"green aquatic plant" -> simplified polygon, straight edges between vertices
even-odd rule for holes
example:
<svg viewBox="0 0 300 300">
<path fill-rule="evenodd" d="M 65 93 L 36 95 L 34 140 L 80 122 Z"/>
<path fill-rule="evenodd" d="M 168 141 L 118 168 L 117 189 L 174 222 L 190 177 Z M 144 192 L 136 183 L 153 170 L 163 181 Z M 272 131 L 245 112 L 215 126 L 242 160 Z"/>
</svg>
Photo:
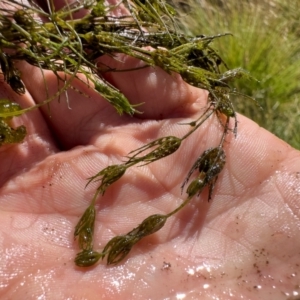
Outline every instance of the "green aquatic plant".
<svg viewBox="0 0 300 300">
<path fill-rule="evenodd" d="M 113 237 L 105 246 L 102 252 L 92 251 L 92 249 L 87 250 L 81 244 L 82 251 L 78 253 L 75 259 L 75 263 L 79 266 L 83 266 L 87 267 L 96 263 L 100 258 L 102 259 L 107 258 L 107 264 L 116 264 L 126 257 L 134 245 L 147 236 L 156 232 L 164 226 L 168 218 L 172 216 L 188 204 L 195 195 L 199 195 L 206 186 L 208 186 L 209 190 L 208 202 L 211 199 L 214 186 L 219 174 L 224 167 L 226 160 L 226 156 L 222 147 L 227 131 L 227 126 L 224 131 L 219 147 L 211 148 L 203 152 L 192 167 L 182 185 L 181 187 L 182 191 L 193 173 L 198 168 L 199 173 L 195 179 L 188 185 L 186 192 L 188 195 L 187 199 L 178 207 L 166 215 L 158 214 L 152 215 L 146 218 L 140 225 L 129 232 L 127 234 Z M 87 213 L 86 217 L 82 217 L 79 223 L 80 225 L 83 219 L 87 222 L 91 218 Z M 85 228 L 89 228 L 88 224 Z"/>
<path fill-rule="evenodd" d="M 22 125 L 16 128 L 11 127 L 10 125 L 10 121 L 13 117 L 0 117 L 0 146 L 4 144 L 19 143 L 23 141 L 26 135 L 26 126 Z M 0 113 L 4 116 L 7 114 L 12 114 L 16 113 L 21 110 L 21 108 L 19 104 L 10 101 L 6 99 L 1 99 L 0 102 Z"/>
<path fill-rule="evenodd" d="M 10 104 L 9 109 L 0 109 L 0 116 L 6 127 L 8 118 L 22 114 L 47 104 L 51 115 L 50 103 L 68 91 L 75 79 L 96 92 L 109 102 L 119 114 L 131 115 L 140 113 L 117 88 L 105 79 L 105 72 L 122 72 L 127 70 L 113 69 L 106 65 L 99 63 L 98 58 L 105 55 L 115 59 L 117 54 L 121 53 L 135 58 L 144 62 L 143 68 L 155 66 L 164 70 L 167 76 L 177 72 L 188 84 L 208 91 L 207 109 L 197 119 L 185 124 L 189 126 L 186 134 L 181 137 L 167 136 L 158 139 L 130 152 L 122 164 L 108 166 L 88 179 L 87 185 L 94 181 L 99 183 L 90 204 L 83 214 L 75 228 L 74 236 L 81 250 L 75 258 L 75 263 L 79 266 L 90 266 L 106 257 L 108 265 L 120 262 L 141 239 L 156 232 L 163 227 L 167 219 L 185 207 L 195 195 L 199 195 L 205 187 L 209 188 L 209 201 L 211 198 L 215 183 L 226 162 L 226 157 L 223 147 L 225 136 L 231 131 L 237 135 L 237 119 L 230 95 L 237 92 L 229 85 L 237 78 L 251 78 L 249 74 L 240 68 L 229 70 L 222 58 L 212 47 L 213 42 L 230 34 L 226 33 L 208 36 L 200 35 L 194 36 L 186 35 L 179 31 L 175 16 L 175 9 L 163 0 L 124 0 L 114 5 L 108 5 L 102 0 L 86 0 L 76 1 L 56 11 L 53 1 L 48 0 L 45 10 L 32 0 L 28 0 L 27 4 L 14 0 L 3 0 L 4 6 L 0 8 L 0 63 L 4 81 L 18 94 L 24 94 L 25 88 L 15 61 L 24 61 L 40 69 L 41 73 L 45 70 L 52 71 L 57 79 L 58 91 L 50 96 L 46 81 L 45 82 L 46 99 L 41 103 L 30 108 L 13 110 L 14 106 Z M 117 236 L 111 239 L 101 252 L 95 251 L 93 241 L 96 212 L 96 201 L 118 180 L 122 177 L 129 168 L 153 163 L 175 153 L 182 145 L 182 141 L 188 138 L 207 120 L 214 114 L 218 116 L 219 121 L 223 127 L 222 139 L 217 147 L 208 149 L 201 154 L 192 167 L 181 187 L 183 191 L 194 171 L 198 170 L 199 174 L 191 182 L 186 189 L 187 197 L 176 209 L 165 215 L 157 214 L 148 217 L 138 226 L 126 234 Z M 5 133 L 6 142 L 21 142 L 27 132 L 22 126 Z M 128 10 L 123 16 L 113 16 L 113 10 L 121 4 Z M 90 12 L 80 19 L 73 18 L 74 14 L 84 9 Z M 231 117 L 235 119 L 234 128 L 228 128 Z"/>
</svg>

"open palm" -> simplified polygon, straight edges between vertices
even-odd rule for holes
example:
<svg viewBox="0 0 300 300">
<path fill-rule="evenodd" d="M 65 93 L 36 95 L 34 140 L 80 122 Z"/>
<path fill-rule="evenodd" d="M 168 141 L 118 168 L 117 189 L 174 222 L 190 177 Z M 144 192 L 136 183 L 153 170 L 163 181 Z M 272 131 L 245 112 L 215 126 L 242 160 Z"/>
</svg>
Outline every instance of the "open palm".
<svg viewBox="0 0 300 300">
<path fill-rule="evenodd" d="M 106 266 L 105 260 L 94 267 L 86 268 L 76 267 L 73 261 L 80 248 L 74 240 L 74 227 L 91 200 L 98 184 L 94 183 L 85 189 L 87 179 L 109 165 L 121 163 L 129 152 L 157 138 L 170 135 L 181 137 L 191 128 L 186 123 L 197 118 L 205 109 L 206 93 L 187 85 L 177 75 L 171 76 L 158 69 L 150 68 L 128 73 L 110 74 L 107 78 L 115 85 L 134 103 L 144 103 L 140 108 L 144 113 L 135 117 L 119 116 L 105 100 L 79 82 L 75 83 L 75 89 L 68 90 L 68 102 L 63 94 L 59 101 L 53 101 L 49 108 L 45 106 L 15 120 L 15 124 L 25 124 L 29 134 L 21 145 L 1 146 L 0 198 L 0 299 L 238 299 L 296 299 L 300 289 L 300 214 L 299 210 L 300 188 L 300 156 L 298 152 L 245 117 L 238 115 L 238 134 L 236 139 L 229 133 L 224 146 L 227 157 L 225 168 L 220 175 L 211 201 L 207 202 L 208 190 L 193 199 L 189 205 L 168 220 L 163 229 L 139 242 L 124 261 L 115 266 Z M 186 140 L 175 154 L 147 166 L 133 167 L 98 200 L 94 248 L 100 251 L 113 236 L 126 233 L 151 214 L 168 213 L 180 205 L 186 196 L 181 194 L 180 186 L 197 157 L 206 149 L 218 146 L 223 130 L 217 118 L 211 118 L 197 131 Z M 0 88 L 0 97 L 17 101 L 24 107 L 43 101 L 46 97 L 43 77 L 38 69 L 23 64 L 22 76 L 28 91 L 22 98 L 15 94 L 2 82 Z M 50 94 L 57 90 L 57 80 L 51 72 L 44 72 Z M 141 63 L 131 58 L 122 57 L 125 64 L 135 67 Z"/>
</svg>

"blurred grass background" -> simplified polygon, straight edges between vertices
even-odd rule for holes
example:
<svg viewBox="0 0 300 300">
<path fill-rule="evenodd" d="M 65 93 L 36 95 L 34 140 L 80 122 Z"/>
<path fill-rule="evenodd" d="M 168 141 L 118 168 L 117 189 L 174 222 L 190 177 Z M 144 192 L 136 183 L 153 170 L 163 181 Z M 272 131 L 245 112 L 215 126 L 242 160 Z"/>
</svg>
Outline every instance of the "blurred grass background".
<svg viewBox="0 0 300 300">
<path fill-rule="evenodd" d="M 300 117 L 300 26 L 300 0 L 294 0 L 196 0 L 173 0 L 173 4 L 178 7 L 179 15 L 178 20 L 184 33 L 191 35 L 215 35 L 221 33 L 231 32 L 234 36 L 228 36 L 215 40 L 212 45 L 231 69 L 240 67 L 248 71 L 258 82 L 254 80 L 237 80 L 235 84 L 236 90 L 254 98 L 260 103 L 261 109 L 252 100 L 239 96 L 234 96 L 233 103 L 236 111 L 244 114 L 294 147 L 300 150 Z"/>
</svg>

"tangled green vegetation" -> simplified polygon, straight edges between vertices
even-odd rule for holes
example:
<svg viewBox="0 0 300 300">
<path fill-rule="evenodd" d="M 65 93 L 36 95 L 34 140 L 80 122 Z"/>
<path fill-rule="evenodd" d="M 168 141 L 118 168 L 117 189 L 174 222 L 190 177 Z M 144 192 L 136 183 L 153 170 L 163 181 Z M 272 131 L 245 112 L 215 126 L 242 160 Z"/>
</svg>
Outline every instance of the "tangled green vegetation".
<svg viewBox="0 0 300 300">
<path fill-rule="evenodd" d="M 123 94 L 106 80 L 103 75 L 106 71 L 115 72 L 119 71 L 97 63 L 97 59 L 106 54 L 114 59 L 116 53 L 122 53 L 143 61 L 146 67 L 158 66 L 169 74 L 178 73 L 189 84 L 209 91 L 207 109 L 199 118 L 189 123 L 189 131 L 182 137 L 168 136 L 157 139 L 129 153 L 126 161 L 119 165 L 108 166 L 90 178 L 86 184 L 98 181 L 99 185 L 90 204 L 76 226 L 74 236 L 78 242 L 80 250 L 74 261 L 79 266 L 90 266 L 102 259 L 106 258 L 108 264 L 118 263 L 128 254 L 133 246 L 144 237 L 154 233 L 163 227 L 168 218 L 180 210 L 205 188 L 209 188 L 209 200 L 212 195 L 215 183 L 226 162 L 226 157 L 223 147 L 225 137 L 231 131 L 237 135 L 237 121 L 231 98 L 236 92 L 229 84 L 236 78 L 249 78 L 249 74 L 241 69 L 228 70 L 220 55 L 210 46 L 214 40 L 222 40 L 227 34 L 190 36 L 180 32 L 176 20 L 174 8 L 162 0 L 124 0 L 116 5 L 108 5 L 102 0 L 86 0 L 76 1 L 59 10 L 55 10 L 53 3 L 49 0 L 47 10 L 40 7 L 32 0 L 23 3 L 15 0 L 4 0 L 0 10 L 0 63 L 4 81 L 18 94 L 24 94 L 25 88 L 15 61 L 24 61 L 40 69 L 42 74 L 44 69 L 53 71 L 61 88 L 53 95 L 48 95 L 44 102 L 31 108 L 22 110 L 18 105 L 5 100 L 0 103 L 1 133 L 1 143 L 21 142 L 27 133 L 24 125 L 14 129 L 9 126 L 9 119 L 46 104 L 48 104 L 70 88 L 74 78 L 91 87 L 114 107 L 118 113 L 132 115 L 138 112 Z M 95 204 L 111 185 L 123 176 L 128 169 L 135 166 L 149 164 L 172 154 L 180 148 L 181 142 L 189 137 L 214 113 L 224 128 L 222 138 L 218 145 L 203 152 L 195 162 L 183 183 L 181 188 L 188 195 L 179 207 L 165 215 L 152 215 L 145 219 L 142 223 L 125 235 L 116 236 L 108 242 L 102 251 L 94 250 L 93 239 L 96 213 Z M 120 17 L 113 16 L 112 11 L 119 5 L 124 5 L 128 13 Z M 73 19 L 71 15 L 83 9 L 91 11 L 80 19 Z M 235 119 L 234 128 L 229 128 L 229 118 Z M 195 179 L 189 179 L 196 172 Z"/>
<path fill-rule="evenodd" d="M 204 35 L 222 31 L 234 33 L 232 37 L 226 38 L 226 42 L 217 39 L 214 44 L 215 49 L 219 51 L 230 68 L 237 66 L 247 69 L 258 81 L 238 81 L 236 85 L 237 90 L 254 98 L 258 101 L 262 108 L 261 110 L 257 109 L 249 102 L 239 98 L 235 103 L 235 108 L 241 113 L 246 115 L 296 148 L 300 150 L 300 139 L 299 135 L 300 125 L 299 115 L 300 111 L 300 91 L 299 87 L 300 71 L 300 2 L 296 0 L 287 1 L 279 0 L 268 0 L 254 1 L 244 0 L 240 1 L 230 0 L 190 0 L 186 1 L 174 0 L 178 7 L 180 18 L 181 27 L 186 34 L 197 34 L 200 30 Z"/>
</svg>

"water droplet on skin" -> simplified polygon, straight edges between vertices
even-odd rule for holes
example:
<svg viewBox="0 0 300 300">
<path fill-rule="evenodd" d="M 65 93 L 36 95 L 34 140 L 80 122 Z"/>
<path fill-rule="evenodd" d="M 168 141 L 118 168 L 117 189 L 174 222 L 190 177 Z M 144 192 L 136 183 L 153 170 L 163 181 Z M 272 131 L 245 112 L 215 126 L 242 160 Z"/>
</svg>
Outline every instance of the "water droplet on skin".
<svg viewBox="0 0 300 300">
<path fill-rule="evenodd" d="M 181 299 L 185 299 L 186 298 L 186 294 L 184 293 L 177 293 L 176 295 L 176 299 L 181 300 Z"/>
<path fill-rule="evenodd" d="M 208 284 L 204 284 L 203 287 L 205 289 L 207 289 L 211 286 Z"/>
<path fill-rule="evenodd" d="M 151 271 L 153 271 L 153 273 L 156 269 L 157 268 L 153 265 L 150 266 Z"/>
<path fill-rule="evenodd" d="M 263 287 L 260 285 L 255 285 L 254 288 L 257 289 L 261 289 Z"/>
<path fill-rule="evenodd" d="M 198 266 L 196 269 L 197 272 L 202 271 L 204 268 L 204 266 Z"/>
<path fill-rule="evenodd" d="M 188 267 L 187 272 L 189 275 L 194 275 L 195 273 L 194 269 L 190 268 L 189 269 Z"/>
<path fill-rule="evenodd" d="M 120 286 L 120 282 L 116 280 L 114 280 L 113 282 L 112 280 L 112 285 L 117 288 Z"/>
</svg>

